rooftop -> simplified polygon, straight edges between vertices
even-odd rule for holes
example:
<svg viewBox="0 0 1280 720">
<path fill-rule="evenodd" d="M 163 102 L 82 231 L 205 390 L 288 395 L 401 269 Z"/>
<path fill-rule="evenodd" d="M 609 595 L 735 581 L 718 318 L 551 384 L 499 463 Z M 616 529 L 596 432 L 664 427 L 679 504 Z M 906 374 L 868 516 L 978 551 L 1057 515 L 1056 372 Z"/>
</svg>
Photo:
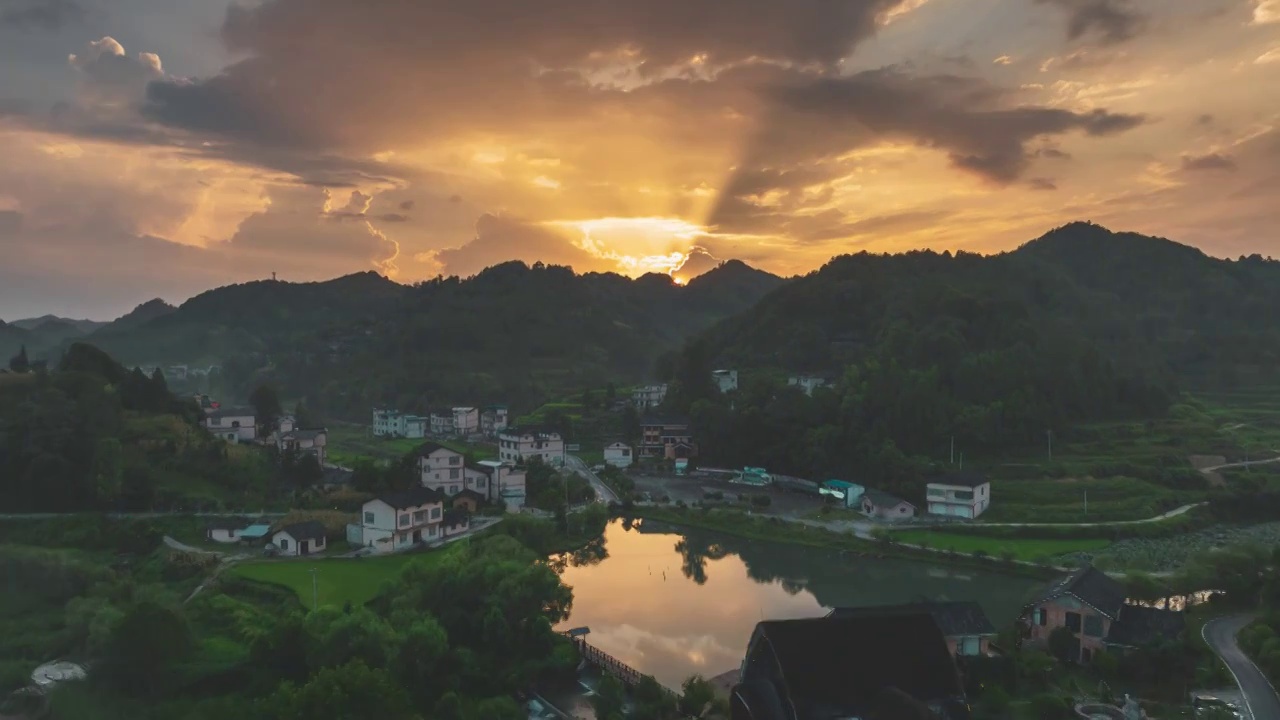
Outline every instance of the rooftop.
<svg viewBox="0 0 1280 720">
<path fill-rule="evenodd" d="M 928 479 L 928 484 L 936 484 L 974 488 L 990 481 L 984 475 L 974 472 L 958 472 Z"/>
<path fill-rule="evenodd" d="M 1064 595 L 1071 595 L 1102 613 L 1112 620 L 1118 619 L 1125 602 L 1126 595 L 1120 583 L 1095 568 L 1091 564 L 1079 569 L 1045 588 L 1032 604 L 1039 604 L 1053 600 Z"/>
<path fill-rule="evenodd" d="M 1185 616 L 1182 612 L 1125 604 L 1120 611 L 1119 619 L 1111 624 L 1106 640 L 1108 644 L 1126 647 L 1141 647 L 1162 639 L 1173 639 L 1184 633 L 1186 626 Z"/>
<path fill-rule="evenodd" d="M 241 406 L 239 407 L 218 407 L 206 412 L 206 417 L 212 418 L 235 417 L 255 417 L 255 409 L 248 407 Z"/>
<path fill-rule="evenodd" d="M 310 540 L 323 538 L 326 534 L 324 524 L 318 521 L 305 521 L 307 522 L 294 523 L 281 528 L 276 532 L 283 532 L 288 534 L 296 540 Z"/>
<path fill-rule="evenodd" d="M 428 441 L 418 446 L 414 452 L 417 457 L 425 457 L 442 450 L 455 454 L 462 454 L 436 442 Z"/>
<path fill-rule="evenodd" d="M 864 490 L 863 497 L 869 499 L 873 504 L 883 507 L 892 507 L 904 503 L 915 506 L 905 500 L 889 493 L 874 489 L 868 488 Z"/>
<path fill-rule="evenodd" d="M 286 432 L 281 435 L 281 440 L 314 440 L 323 435 L 327 435 L 327 430 L 322 427 L 317 429 L 298 429 Z"/>
<path fill-rule="evenodd" d="M 381 501 L 395 509 L 414 507 L 430 504 L 443 502 L 445 496 L 443 492 L 425 487 L 416 487 L 405 491 L 385 493 L 377 495 L 376 499 Z"/>
</svg>

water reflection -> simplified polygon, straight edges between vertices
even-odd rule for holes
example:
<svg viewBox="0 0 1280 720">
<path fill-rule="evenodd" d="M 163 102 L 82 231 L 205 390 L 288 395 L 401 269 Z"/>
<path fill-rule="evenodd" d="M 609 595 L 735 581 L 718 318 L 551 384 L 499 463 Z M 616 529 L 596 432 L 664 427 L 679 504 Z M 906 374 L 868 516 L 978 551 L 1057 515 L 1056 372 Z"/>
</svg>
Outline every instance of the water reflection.
<svg viewBox="0 0 1280 720">
<path fill-rule="evenodd" d="M 562 559 L 564 581 L 574 590 L 573 614 L 562 627 L 589 626 L 590 643 L 672 687 L 694 672 L 713 676 L 738 667 L 754 624 L 762 619 L 816 617 L 835 606 L 899 603 L 926 599 L 977 600 L 999 627 L 1012 622 L 1037 583 L 1031 579 L 969 569 L 955 569 L 911 561 L 862 558 L 850 553 L 748 540 L 698 531 L 683 531 L 638 520 L 631 524 L 619 520 L 610 523 L 598 552 L 584 563 L 574 558 Z"/>
</svg>

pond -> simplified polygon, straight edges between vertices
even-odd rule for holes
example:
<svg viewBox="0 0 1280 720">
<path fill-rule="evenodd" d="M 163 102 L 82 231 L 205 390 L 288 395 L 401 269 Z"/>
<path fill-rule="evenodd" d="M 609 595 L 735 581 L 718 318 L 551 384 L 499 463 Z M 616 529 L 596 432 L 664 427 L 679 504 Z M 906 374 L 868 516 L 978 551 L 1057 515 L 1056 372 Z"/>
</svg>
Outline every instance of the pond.
<svg viewBox="0 0 1280 720">
<path fill-rule="evenodd" d="M 926 600 L 973 600 L 979 602 L 997 628 L 1011 624 L 1038 583 L 1030 578 L 900 559 L 866 559 L 804 546 L 755 541 L 637 520 L 632 523 L 616 520 L 607 527 L 602 544 L 588 562 L 567 562 L 562 577 L 574 592 L 572 615 L 559 629 L 589 626 L 588 642 L 673 689 L 695 672 L 709 678 L 738 668 L 753 628 L 759 620 L 822 617 L 831 607 L 893 604 Z"/>
</svg>

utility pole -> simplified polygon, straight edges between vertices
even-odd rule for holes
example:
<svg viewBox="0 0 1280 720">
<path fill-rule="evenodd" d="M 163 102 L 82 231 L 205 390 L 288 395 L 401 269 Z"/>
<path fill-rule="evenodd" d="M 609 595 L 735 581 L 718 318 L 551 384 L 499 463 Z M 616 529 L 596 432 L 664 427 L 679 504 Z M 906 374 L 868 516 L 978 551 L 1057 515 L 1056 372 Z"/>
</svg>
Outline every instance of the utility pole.
<svg viewBox="0 0 1280 720">
<path fill-rule="evenodd" d="M 313 567 L 310 571 L 313 579 L 313 610 L 318 609 L 318 591 L 317 572 L 317 568 Z"/>
<path fill-rule="evenodd" d="M 1052 429 L 1047 430 L 1048 448 L 1048 457 L 1051 462 L 1052 460 Z"/>
<path fill-rule="evenodd" d="M 950 464 L 955 465 L 955 452 L 954 435 L 952 435 L 950 439 Z"/>
<path fill-rule="evenodd" d="M 962 470 L 963 468 L 963 452 L 961 452 L 959 458 L 959 469 Z"/>
</svg>

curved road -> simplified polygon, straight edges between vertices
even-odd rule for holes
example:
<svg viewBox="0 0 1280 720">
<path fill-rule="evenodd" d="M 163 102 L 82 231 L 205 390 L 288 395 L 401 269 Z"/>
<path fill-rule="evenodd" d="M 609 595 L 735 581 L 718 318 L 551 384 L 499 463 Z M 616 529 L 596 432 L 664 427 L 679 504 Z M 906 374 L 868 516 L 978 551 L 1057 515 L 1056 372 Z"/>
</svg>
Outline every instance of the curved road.
<svg viewBox="0 0 1280 720">
<path fill-rule="evenodd" d="M 1246 708 L 1252 720 L 1269 720 L 1280 718 L 1280 697 L 1269 681 L 1240 648 L 1236 640 L 1236 634 L 1254 618 L 1246 614 L 1213 619 L 1202 628 L 1202 635 L 1205 641 L 1225 663 L 1234 677 L 1245 699 Z"/>
<path fill-rule="evenodd" d="M 587 480 L 594 490 L 596 494 L 597 501 L 606 503 L 619 501 L 617 494 L 604 483 L 586 464 L 581 458 L 573 455 L 566 455 L 566 466 Z"/>
</svg>

